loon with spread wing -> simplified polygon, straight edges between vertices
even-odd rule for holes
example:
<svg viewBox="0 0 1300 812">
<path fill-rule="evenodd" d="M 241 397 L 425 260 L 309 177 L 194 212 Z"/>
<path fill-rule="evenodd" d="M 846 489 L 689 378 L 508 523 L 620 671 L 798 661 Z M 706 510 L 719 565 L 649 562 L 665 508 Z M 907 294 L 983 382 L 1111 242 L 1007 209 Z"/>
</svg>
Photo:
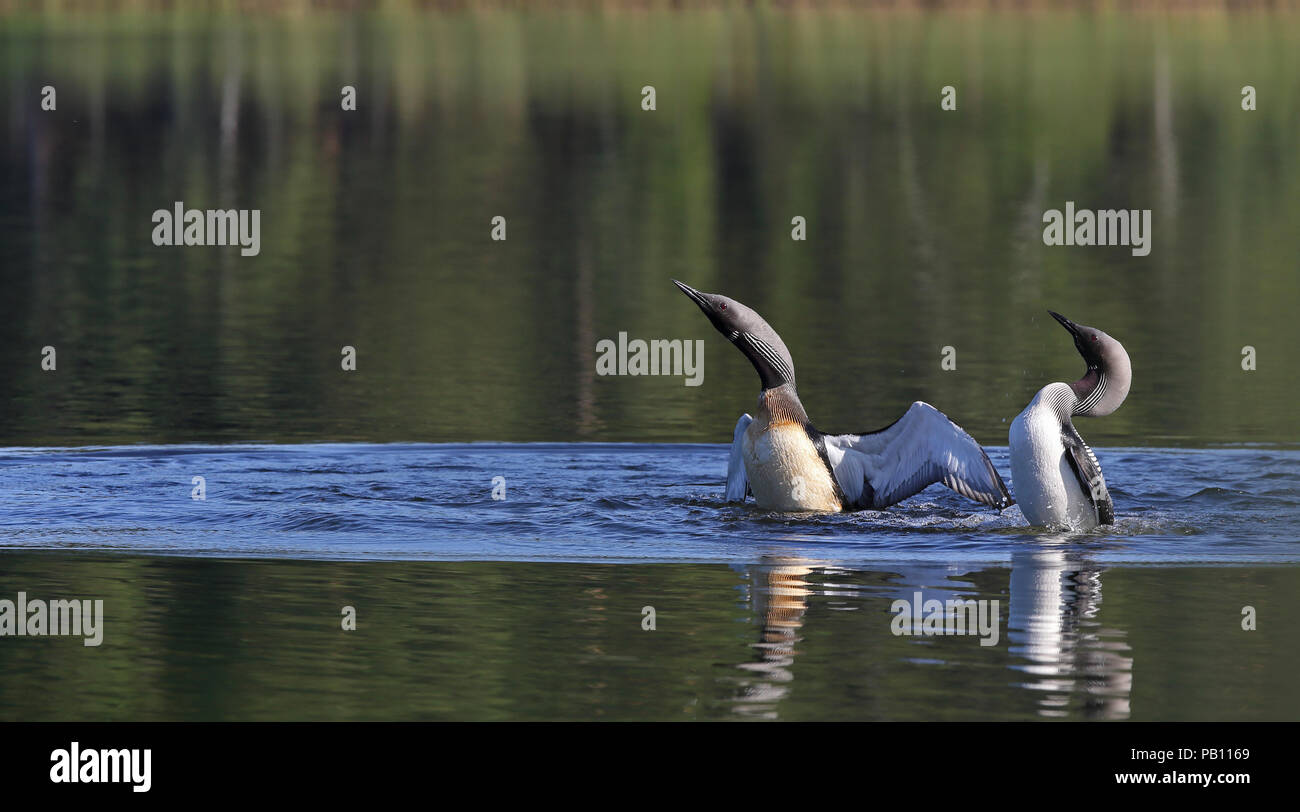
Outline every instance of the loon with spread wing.
<svg viewBox="0 0 1300 812">
<path fill-rule="evenodd" d="M 757 312 L 726 296 L 704 293 L 675 280 L 675 284 L 700 307 L 713 325 L 752 362 L 762 385 L 755 415 L 743 414 L 734 428 L 725 496 L 730 501 L 742 501 L 751 493 L 761 508 L 780 511 L 829 511 L 881 509 L 899 502 L 938 482 L 971 499 L 1002 510 L 1013 502 L 1004 483 L 982 448 L 973 438 L 934 407 L 918 400 L 897 422 L 877 431 L 858 434 L 826 434 L 814 428 L 796 392 L 793 359 L 780 337 Z"/>
</svg>

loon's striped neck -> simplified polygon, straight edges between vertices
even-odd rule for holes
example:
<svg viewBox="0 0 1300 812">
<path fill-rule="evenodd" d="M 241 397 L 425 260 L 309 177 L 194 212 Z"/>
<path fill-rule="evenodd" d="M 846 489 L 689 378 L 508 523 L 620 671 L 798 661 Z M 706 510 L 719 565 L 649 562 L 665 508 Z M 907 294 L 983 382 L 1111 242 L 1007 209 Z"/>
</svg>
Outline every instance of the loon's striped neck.
<svg viewBox="0 0 1300 812">
<path fill-rule="evenodd" d="M 794 375 L 793 362 L 778 335 L 764 324 L 768 335 L 764 337 L 748 331 L 733 331 L 728 337 L 739 350 L 751 361 L 759 375 L 764 390 L 776 389 L 785 386 L 793 387 L 795 379 Z M 774 344 L 780 344 L 779 351 Z"/>
<path fill-rule="evenodd" d="M 1108 388 L 1108 380 L 1104 371 L 1097 367 L 1090 367 L 1085 376 L 1069 385 L 1075 396 L 1076 402 L 1072 407 L 1072 415 L 1092 416 L 1095 408 L 1105 400 Z"/>
<path fill-rule="evenodd" d="M 1118 363 L 1090 366 L 1084 377 L 1068 385 L 1077 400 L 1072 409 L 1072 414 L 1077 416 L 1098 417 L 1111 414 L 1125 401 L 1131 384 L 1131 368 L 1126 354 L 1122 354 Z"/>
<path fill-rule="evenodd" d="M 1122 344 L 1100 330 L 1075 323 L 1056 312 L 1048 312 L 1072 334 L 1076 348 L 1087 364 L 1084 376 L 1069 385 L 1077 401 L 1071 412 L 1075 415 L 1097 417 L 1112 414 L 1124 401 L 1131 386 L 1132 370 L 1130 359 Z"/>
<path fill-rule="evenodd" d="M 807 427 L 810 421 L 806 412 L 799 399 L 793 384 L 785 384 L 774 388 L 765 388 L 760 392 L 758 404 L 760 412 L 767 412 L 769 425 L 796 424 Z"/>
<path fill-rule="evenodd" d="M 1052 412 L 1062 425 L 1070 423 L 1072 415 L 1078 414 L 1077 407 L 1081 401 L 1074 391 L 1074 385 L 1062 382 L 1056 382 L 1042 388 L 1031 403 L 1032 408 L 1036 402 Z"/>
</svg>

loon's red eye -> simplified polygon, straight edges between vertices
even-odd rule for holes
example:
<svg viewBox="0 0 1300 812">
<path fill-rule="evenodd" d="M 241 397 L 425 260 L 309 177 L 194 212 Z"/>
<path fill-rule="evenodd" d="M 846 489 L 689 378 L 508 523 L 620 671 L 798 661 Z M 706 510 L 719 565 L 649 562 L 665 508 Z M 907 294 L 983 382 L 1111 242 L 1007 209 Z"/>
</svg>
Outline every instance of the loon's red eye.
<svg viewBox="0 0 1300 812">
<path fill-rule="evenodd" d="M 724 302 L 719 304 L 719 309 L 723 311 L 727 310 L 727 306 Z"/>
<path fill-rule="evenodd" d="M 1097 342 L 1098 340 L 1098 336 L 1094 333 L 1091 337 L 1091 338 L 1093 342 Z"/>
</svg>

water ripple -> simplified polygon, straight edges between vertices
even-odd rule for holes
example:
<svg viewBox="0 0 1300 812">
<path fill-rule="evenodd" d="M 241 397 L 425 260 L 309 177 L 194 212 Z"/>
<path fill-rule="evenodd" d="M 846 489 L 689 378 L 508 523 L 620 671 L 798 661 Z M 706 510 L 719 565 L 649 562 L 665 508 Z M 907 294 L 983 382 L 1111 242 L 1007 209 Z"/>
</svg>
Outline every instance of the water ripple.
<svg viewBox="0 0 1300 812">
<path fill-rule="evenodd" d="M 971 504 L 938 485 L 889 510 L 830 515 L 770 512 L 722 501 L 727 450 L 724 446 L 603 444 L 176 446 L 69 449 L 8 449 L 0 453 L 0 546 L 33 549 L 77 548 L 196 555 L 356 558 L 733 561 L 774 550 L 852 564 L 887 559 L 1003 562 L 1030 541 L 1076 547 L 1119 561 L 1160 563 L 1300 561 L 1296 532 L 1300 452 L 1274 448 L 1166 449 L 1098 449 L 1117 506 L 1116 524 L 1083 533 L 1049 533 L 1028 526 L 1017 506 L 999 513 Z M 1005 448 L 989 451 L 999 470 L 1009 471 Z M 205 499 L 191 499 L 197 476 L 205 478 Z M 505 499 L 492 498 L 497 477 L 504 478 Z"/>
</svg>

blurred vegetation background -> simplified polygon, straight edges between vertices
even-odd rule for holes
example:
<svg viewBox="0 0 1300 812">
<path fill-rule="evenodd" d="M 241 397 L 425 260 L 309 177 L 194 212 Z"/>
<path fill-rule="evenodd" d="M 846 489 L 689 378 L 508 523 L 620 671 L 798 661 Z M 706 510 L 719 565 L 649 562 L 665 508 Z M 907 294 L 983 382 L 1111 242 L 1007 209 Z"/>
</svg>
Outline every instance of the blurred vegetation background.
<svg viewBox="0 0 1300 812">
<path fill-rule="evenodd" d="M 670 276 L 745 301 L 767 317 L 792 349 L 805 406 L 823 430 L 864 430 L 892 422 L 914 398 L 934 402 L 986 444 L 1005 444 L 1008 423 L 1044 383 L 1078 377 L 1082 364 L 1048 307 L 1120 338 L 1131 354 L 1136 377 L 1128 403 L 1113 416 L 1081 427 L 1094 445 L 1201 445 L 1225 442 L 1295 442 L 1297 261 L 1300 236 L 1300 16 L 1288 11 L 1125 13 L 1130 4 L 1086 4 L 1082 10 L 934 13 L 777 4 L 576 4 L 563 11 L 531 11 L 505 4 L 415 4 L 276 4 L 272 14 L 240 14 L 241 2 L 182 12 L 159 3 L 0 3 L 0 367 L 0 442 L 10 445 L 225 441 L 619 440 L 728 442 L 736 415 L 753 407 L 757 376 L 669 282 Z M 595 343 L 622 330 L 637 338 L 705 339 L 705 385 L 688 389 L 679 378 L 596 377 Z M 151 213 L 178 200 L 193 208 L 260 208 L 262 252 L 153 246 Z M 1080 208 L 1153 210 L 1152 254 L 1133 258 L 1127 248 L 1044 247 L 1041 215 L 1072 200 Z M 340 370 L 342 346 L 358 348 L 358 371 Z M 40 349 L 57 347 L 58 371 L 42 372 Z M 357 88 L 357 111 L 340 110 L 342 86 Z M 956 87 L 958 110 L 940 110 L 942 86 Z M 492 242 L 490 220 L 507 217 L 508 240 Z M 57 88 L 57 111 L 40 110 L 43 86 Z M 807 218 L 808 240 L 790 240 L 794 215 Z M 1257 349 L 1258 371 L 1240 369 L 1244 345 Z M 1241 88 L 1256 87 L 1258 110 L 1241 110 Z M 957 370 L 940 369 L 942 347 L 956 348 Z M 657 110 L 641 109 L 644 85 L 656 87 Z"/>
</svg>

